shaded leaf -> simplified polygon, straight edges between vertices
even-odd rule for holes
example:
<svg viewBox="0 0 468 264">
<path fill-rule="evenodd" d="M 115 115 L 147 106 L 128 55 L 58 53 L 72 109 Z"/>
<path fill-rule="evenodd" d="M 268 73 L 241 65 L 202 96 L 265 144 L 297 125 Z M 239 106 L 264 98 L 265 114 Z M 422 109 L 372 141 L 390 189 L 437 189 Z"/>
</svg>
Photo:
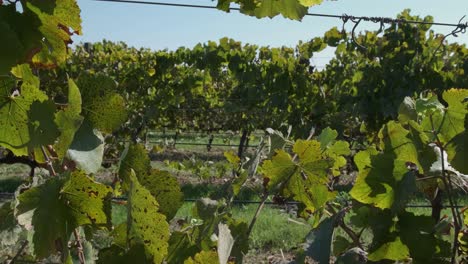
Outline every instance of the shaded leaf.
<svg viewBox="0 0 468 264">
<path fill-rule="evenodd" d="M 68 103 L 65 109 L 60 111 L 55 114 L 55 123 L 57 124 L 60 131 L 60 135 L 58 141 L 55 145 L 55 149 L 59 158 L 61 159 L 65 156 L 68 149 L 73 141 L 74 135 L 81 125 L 83 118 L 80 114 L 81 112 L 81 97 L 80 92 L 78 88 L 72 79 L 68 79 Z"/>
<path fill-rule="evenodd" d="M 335 217 L 329 217 L 324 220 L 315 228 L 307 235 L 306 239 L 305 250 L 305 254 L 311 258 L 314 261 L 318 263 L 329 263 L 331 254 L 332 241 L 335 225 Z"/>
<path fill-rule="evenodd" d="M 101 133 L 97 130 L 92 127 L 90 123 L 85 120 L 77 131 L 74 136 L 73 142 L 67 152 L 67 156 L 76 163 L 78 167 L 87 173 L 96 173 L 101 166 L 103 157 L 104 149 L 104 139 Z"/>
</svg>

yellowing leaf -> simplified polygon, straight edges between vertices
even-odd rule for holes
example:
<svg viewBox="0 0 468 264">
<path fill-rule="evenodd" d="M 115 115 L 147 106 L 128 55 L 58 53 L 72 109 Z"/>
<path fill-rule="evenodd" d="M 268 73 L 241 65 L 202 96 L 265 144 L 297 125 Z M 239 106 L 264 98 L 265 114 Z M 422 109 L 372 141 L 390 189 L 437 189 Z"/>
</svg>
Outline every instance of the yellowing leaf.
<svg viewBox="0 0 468 264">
<path fill-rule="evenodd" d="M 140 184 L 134 172 L 131 170 L 130 179 L 131 184 L 128 199 L 128 240 L 131 245 L 143 244 L 146 254 L 152 257 L 153 263 L 161 263 L 167 254 L 168 250 L 169 230 L 169 225 L 166 221 L 166 217 L 158 212 L 159 204 L 149 191 Z"/>
<path fill-rule="evenodd" d="M 264 183 L 265 187 L 270 188 L 268 189 L 274 188 L 280 183 L 288 178 L 292 176 L 292 174 L 296 172 L 296 166 L 292 160 L 289 154 L 282 150 L 278 150 L 273 158 L 264 162 L 261 167 L 261 171 L 264 176 Z"/>
<path fill-rule="evenodd" d="M 88 177 L 84 172 L 75 171 L 72 172 L 68 181 L 64 185 L 61 191 L 61 197 L 64 203 L 74 209 L 70 211 L 71 218 L 73 218 L 77 226 L 89 224 L 94 225 L 110 225 L 111 202 L 110 200 L 112 192 L 111 188 L 95 181 Z"/>
<path fill-rule="evenodd" d="M 218 255 L 215 251 L 202 251 L 198 253 L 192 258 L 190 258 L 185 261 L 184 260 L 184 264 L 219 264 Z"/>
</svg>

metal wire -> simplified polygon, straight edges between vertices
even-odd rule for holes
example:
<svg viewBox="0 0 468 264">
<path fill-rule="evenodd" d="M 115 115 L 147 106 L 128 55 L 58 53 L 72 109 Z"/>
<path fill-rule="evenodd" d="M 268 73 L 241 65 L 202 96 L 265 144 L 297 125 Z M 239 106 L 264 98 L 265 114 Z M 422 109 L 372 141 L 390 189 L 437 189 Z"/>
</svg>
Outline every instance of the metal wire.
<svg viewBox="0 0 468 264">
<path fill-rule="evenodd" d="M 450 23 L 433 22 L 423 21 L 408 20 L 402 19 L 397 19 L 385 17 L 352 16 L 344 14 L 342 15 L 334 15 L 318 13 L 307 13 L 306 16 L 322 17 L 333 18 L 337 18 L 346 21 L 350 20 L 359 21 L 359 20 L 372 22 L 376 23 L 387 24 L 400 24 L 404 23 L 409 24 L 416 24 L 431 25 L 442 26 L 455 27 L 464 30 L 468 29 L 468 22 L 464 23 L 459 22 L 458 24 Z M 215 6 L 202 5 L 186 4 L 182 4 L 162 2 L 144 1 L 120 0 L 96 0 L 94 1 L 127 3 L 136 4 L 157 5 L 161 6 L 182 7 L 190 8 L 213 9 L 219 9 Z M 240 11 L 240 8 L 230 7 L 229 10 Z"/>
</svg>

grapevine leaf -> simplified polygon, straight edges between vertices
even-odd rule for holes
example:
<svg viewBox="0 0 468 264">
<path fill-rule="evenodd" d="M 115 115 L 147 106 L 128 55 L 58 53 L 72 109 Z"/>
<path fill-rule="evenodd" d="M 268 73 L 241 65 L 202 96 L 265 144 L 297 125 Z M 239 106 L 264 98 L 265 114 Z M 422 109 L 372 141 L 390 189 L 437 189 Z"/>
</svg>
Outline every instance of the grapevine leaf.
<svg viewBox="0 0 468 264">
<path fill-rule="evenodd" d="M 266 0 L 259 2 L 248 0 L 239 0 L 235 2 L 240 2 L 241 6 L 241 12 L 245 14 L 255 16 L 258 18 L 267 17 L 271 18 L 279 14 L 281 14 L 286 18 L 297 20 L 301 20 L 303 16 L 307 13 L 307 7 L 319 4 L 323 1 L 321 0 L 288 0 L 280 1 L 270 0 Z M 227 5 L 226 1 L 222 1 L 223 3 L 217 5 L 220 7 L 224 7 L 225 10 Z"/>
<path fill-rule="evenodd" d="M 78 88 L 80 86 L 83 103 L 83 112 L 86 118 L 90 120 L 95 128 L 97 128 L 107 133 L 113 132 L 117 128 L 127 119 L 127 112 L 124 99 L 116 93 L 117 84 L 113 79 L 105 75 L 85 73 L 80 76 L 77 80 Z"/>
<path fill-rule="evenodd" d="M 192 258 L 190 258 L 184 261 L 184 264 L 219 264 L 218 255 L 215 251 L 202 251 L 198 253 Z"/>
<path fill-rule="evenodd" d="M 403 244 L 400 238 L 394 234 L 389 234 L 388 239 L 380 243 L 379 247 L 371 251 L 368 256 L 368 259 L 372 261 L 379 261 L 384 259 L 393 260 L 395 261 L 405 259 L 409 257 L 409 250 L 407 246 Z"/>
<path fill-rule="evenodd" d="M 122 180 L 122 190 L 128 190 L 130 183 L 130 179 L 131 171 L 134 171 L 138 179 L 142 179 L 147 177 L 151 169 L 151 165 L 150 160 L 144 146 L 141 144 L 131 144 L 126 151 L 126 152 L 121 161 L 119 171 L 119 175 Z"/>
<path fill-rule="evenodd" d="M 40 258 L 45 258 L 61 249 L 59 247 L 66 247 L 66 243 L 72 232 L 75 227 L 73 219 L 68 214 L 69 208 L 62 200 L 60 196 L 60 191 L 63 184 L 63 180 L 58 178 L 52 178 L 43 184 L 32 188 L 24 192 L 18 197 L 19 203 L 17 207 L 17 216 L 29 211 L 34 210 L 32 221 L 34 229 L 33 239 L 35 255 Z"/>
<path fill-rule="evenodd" d="M 192 209 L 193 213 L 192 211 L 193 216 L 204 220 L 211 219 L 217 212 L 221 205 L 218 201 L 209 199 L 210 198 L 201 198 L 196 201 L 196 206 Z"/>
<path fill-rule="evenodd" d="M 340 235 L 336 235 L 333 240 L 333 254 L 336 256 L 346 253 L 347 250 L 352 246 L 352 242 L 351 242 L 346 238 L 345 237 Z"/>
<path fill-rule="evenodd" d="M 68 92 L 68 104 L 65 110 L 60 111 L 55 114 L 55 123 L 57 124 L 61 134 L 55 146 L 55 149 L 60 159 L 63 159 L 70 145 L 73 141 L 74 135 L 81 125 L 83 120 L 83 116 L 80 116 L 81 110 L 81 97 L 80 92 L 78 88 L 72 79 L 69 79 L 68 82 L 69 91 Z"/>
<path fill-rule="evenodd" d="M 248 173 L 247 171 L 243 171 L 239 176 L 235 178 L 231 185 L 234 196 L 236 196 L 239 194 L 242 187 L 245 183 L 248 177 Z"/>
<path fill-rule="evenodd" d="M 304 218 L 308 218 L 310 214 L 312 214 L 325 205 L 327 201 L 333 200 L 336 196 L 337 192 L 330 192 L 326 186 L 322 184 L 317 184 L 316 182 L 304 181 L 299 174 L 295 174 L 291 178 L 286 187 L 283 191 L 283 195 L 287 197 L 292 197 L 294 200 L 303 203 L 299 206 L 298 215 Z"/>
<path fill-rule="evenodd" d="M 443 111 L 444 107 L 444 106 L 438 101 L 437 96 L 431 95 L 429 97 L 425 98 L 420 98 L 416 100 L 416 110 L 419 116 L 423 117 L 428 116 L 435 112 Z"/>
<path fill-rule="evenodd" d="M 218 239 L 217 251 L 219 258 L 219 263 L 222 264 L 226 264 L 228 261 L 235 241 L 227 224 L 219 223 L 218 226 L 218 232 L 219 230 Z"/>
<path fill-rule="evenodd" d="M 464 174 L 468 174 L 468 164 L 466 161 L 466 157 L 468 157 L 468 130 L 467 130 L 455 136 L 451 142 L 446 146 L 448 158 L 450 160 L 450 164 L 457 170 Z M 468 114 L 465 118 L 465 123 L 468 124 Z"/>
<path fill-rule="evenodd" d="M 240 160 L 240 159 L 234 152 L 230 151 L 226 151 L 225 153 L 224 151 L 224 156 L 229 163 L 234 167 L 239 166 Z"/>
<path fill-rule="evenodd" d="M 264 176 L 264 185 L 266 182 L 266 187 L 269 189 L 275 188 L 278 184 L 285 180 L 289 177 L 296 172 L 296 165 L 292 160 L 290 155 L 283 150 L 278 150 L 271 160 L 267 160 L 262 164 L 261 169 L 262 173 Z"/>
<path fill-rule="evenodd" d="M 17 156 L 28 156 L 28 148 L 37 147 L 33 144 L 33 140 L 40 141 L 40 133 L 38 138 L 34 139 L 34 132 L 41 132 L 33 129 L 41 126 L 41 122 L 32 124 L 29 118 L 31 106 L 35 101 L 42 102 L 46 100 L 47 96 L 39 90 L 38 83 L 38 79 L 31 74 L 23 74 L 24 79 L 20 89 L 15 91 L 16 84 L 14 80 L 10 78 L 4 78 L 0 79 L 0 145 L 9 149 Z M 20 65 L 18 71 L 21 72 L 30 72 L 29 66 L 25 65 Z M 38 105 L 34 105 L 47 114 L 49 113 L 46 105 L 43 109 Z"/>
<path fill-rule="evenodd" d="M 405 97 L 402 103 L 400 104 L 398 112 L 398 120 L 403 123 L 405 123 L 411 120 L 416 121 L 418 117 L 418 114 L 416 110 L 416 102 L 410 97 Z"/>
<path fill-rule="evenodd" d="M 355 157 L 355 162 L 359 170 L 359 174 L 355 184 L 350 192 L 351 196 L 362 203 L 371 204 L 379 208 L 391 208 L 396 211 L 400 210 L 410 196 L 416 189 L 414 172 L 408 171 L 406 166 L 406 162 L 401 160 L 394 160 L 394 156 L 388 153 L 380 154 L 374 149 L 371 148 L 367 150 L 359 152 Z"/>
<path fill-rule="evenodd" d="M 242 263 L 243 257 L 248 253 L 249 247 L 248 243 L 245 243 L 245 241 L 248 241 L 248 224 L 243 221 L 239 221 L 232 218 L 227 219 L 227 224 L 229 225 L 229 229 L 235 241 L 231 253 L 231 257 L 235 258 L 235 263 Z"/>
<path fill-rule="evenodd" d="M 114 93 L 109 95 L 105 97 L 97 98 L 87 107 L 87 116 L 93 124 L 93 126 L 102 131 L 108 133 L 110 133 L 117 129 L 122 123 L 126 121 L 127 117 L 127 113 L 125 105 L 125 101 L 123 97 L 119 95 Z"/>
<path fill-rule="evenodd" d="M 468 209 L 465 209 L 463 213 L 464 223 L 467 227 L 468 225 Z"/>
<path fill-rule="evenodd" d="M 70 213 L 77 226 L 85 225 L 89 224 L 99 226 L 110 225 L 111 204 L 110 199 L 112 192 L 111 188 L 100 183 L 94 181 L 83 172 L 79 171 L 73 171 L 68 179 L 65 183 L 61 191 L 61 198 L 63 202 L 73 209 Z"/>
<path fill-rule="evenodd" d="M 417 163 L 415 159 L 408 160 L 414 162 L 418 167 L 418 171 L 422 174 L 427 173 L 430 169 L 433 163 L 436 161 L 437 157 L 433 149 L 429 144 L 430 143 L 429 139 L 422 129 L 422 127 L 414 121 L 408 121 L 408 132 L 409 132 L 406 136 L 415 147 L 417 152 Z"/>
<path fill-rule="evenodd" d="M 43 36 L 41 51 L 33 57 L 33 63 L 37 66 L 48 68 L 62 64 L 66 59 L 68 51 L 68 45 L 72 42 L 70 37 L 74 34 L 70 31 L 70 27 L 79 34 L 81 30 L 81 24 L 80 11 L 76 1 L 72 0 L 54 1 L 50 0 L 44 1 L 36 1 L 28 1 L 25 6 L 25 14 L 35 14 L 40 21 L 39 30 Z"/>
<path fill-rule="evenodd" d="M 451 89 L 443 93 L 443 99 L 449 103 L 449 107 L 444 111 L 444 109 L 439 109 L 431 114 L 424 117 L 421 124 L 425 131 L 428 131 L 430 137 L 434 142 L 436 141 L 432 131 L 437 132 L 437 138 L 444 145 L 451 141 L 455 136 L 461 133 L 465 130 L 464 124 L 465 116 L 468 111 L 462 102 L 468 95 L 467 89 L 463 90 Z"/>
<path fill-rule="evenodd" d="M 435 259 L 436 252 L 437 254 L 439 242 L 432 232 L 435 224 L 433 218 L 430 216 L 421 215 L 417 216 L 412 213 L 406 212 L 399 215 L 398 227 L 399 227 L 401 241 L 408 247 L 411 257 L 419 262 L 430 262 Z M 420 242 L 424 240 L 424 244 Z"/>
<path fill-rule="evenodd" d="M 468 174 L 468 164 L 465 162 L 468 155 L 468 130 L 467 132 L 468 124 L 468 104 L 464 100 L 468 97 L 468 93 L 466 89 L 463 90 L 459 89 L 452 89 L 444 92 L 443 97 L 445 101 L 449 104 L 448 109 L 449 112 L 457 113 L 461 118 L 463 115 L 463 121 L 459 119 L 453 121 L 458 123 L 457 130 L 459 131 L 451 140 L 446 147 L 446 150 L 448 155 L 448 159 L 453 167 L 462 173 Z"/>
<path fill-rule="evenodd" d="M 183 232 L 176 231 L 171 233 L 171 236 L 169 242 L 168 255 L 166 260 L 170 264 L 176 264 L 181 263 L 188 258 L 195 255 L 199 250 L 187 233 Z"/>
<path fill-rule="evenodd" d="M 333 27 L 333 28 L 326 32 L 324 36 L 324 42 L 326 42 L 329 46 L 334 47 L 338 46 L 339 43 L 342 38 L 343 40 L 343 34 L 336 28 L 338 27 Z"/>
<path fill-rule="evenodd" d="M 337 176 L 341 174 L 340 169 L 342 167 L 346 165 L 347 161 L 345 157 L 342 155 L 349 155 L 351 152 L 349 147 L 349 143 L 345 141 L 336 141 L 333 145 L 329 146 L 329 147 L 325 152 L 325 154 L 329 157 L 331 157 L 334 161 L 332 169 L 332 175 Z"/>
<path fill-rule="evenodd" d="M 306 255 L 310 257 L 314 262 L 321 263 L 329 263 L 330 261 L 332 241 L 335 225 L 335 217 L 329 217 L 324 220 L 306 236 L 306 246 L 305 251 Z"/>
<path fill-rule="evenodd" d="M 168 172 L 155 169 L 151 171 L 151 174 L 142 174 L 140 177 L 136 176 L 140 182 L 156 199 L 159 204 L 159 211 L 165 215 L 167 219 L 172 219 L 175 215 L 183 203 L 183 194 L 181 191 L 180 186 L 176 178 Z"/>
<path fill-rule="evenodd" d="M 0 5 L 0 41 L 2 44 L 2 49 L 0 49 L 0 56 L 2 59 L 0 62 L 0 75 L 8 74 L 12 67 L 18 64 L 28 62 L 35 53 L 39 51 L 41 35 L 37 28 L 30 26 L 35 24 L 36 22 L 34 17 L 16 11 L 15 5 Z"/>
<path fill-rule="evenodd" d="M 321 160 L 322 156 L 321 155 L 321 143 L 315 140 L 297 140 L 293 147 L 293 151 L 298 155 L 301 164 L 307 164 L 316 161 Z"/>
<path fill-rule="evenodd" d="M 363 264 L 368 263 L 367 252 L 363 251 L 360 247 L 355 247 L 348 250 L 341 255 L 337 258 L 335 263 L 338 264 Z"/>
<path fill-rule="evenodd" d="M 31 150 L 34 148 L 51 144 L 53 144 L 56 138 L 61 134 L 54 121 L 54 116 L 56 108 L 53 102 L 48 100 L 42 102 L 36 101 L 31 104 L 30 109 L 28 116 L 29 122 L 29 132 L 31 139 L 29 146 Z"/>
<path fill-rule="evenodd" d="M 92 127 L 90 123 L 85 120 L 75 134 L 73 141 L 69 148 L 67 152 L 67 156 L 75 162 L 79 168 L 89 174 L 97 172 L 101 165 L 103 157 L 104 149 L 104 139 L 101 133 L 97 130 Z"/>
<path fill-rule="evenodd" d="M 138 244 L 143 244 L 146 254 L 151 258 L 153 263 L 161 263 L 167 254 L 169 235 L 169 226 L 164 215 L 163 215 L 158 212 L 159 204 L 149 191 L 140 184 L 133 170 L 130 175 L 130 181 L 131 183 L 128 198 L 128 240 L 131 246 Z"/>
<path fill-rule="evenodd" d="M 108 263 L 124 264 L 131 263 L 152 263 L 146 256 L 144 247 L 140 244 L 136 244 L 138 245 L 133 246 L 127 251 L 117 245 L 113 245 L 108 248 L 106 248 L 99 250 L 98 258 L 97 263 L 107 264 Z"/>
<path fill-rule="evenodd" d="M 317 139 L 320 143 L 322 150 L 324 150 L 337 138 L 338 134 L 338 132 L 328 127 L 324 129 L 323 129 L 321 133 L 317 138 Z"/>
</svg>

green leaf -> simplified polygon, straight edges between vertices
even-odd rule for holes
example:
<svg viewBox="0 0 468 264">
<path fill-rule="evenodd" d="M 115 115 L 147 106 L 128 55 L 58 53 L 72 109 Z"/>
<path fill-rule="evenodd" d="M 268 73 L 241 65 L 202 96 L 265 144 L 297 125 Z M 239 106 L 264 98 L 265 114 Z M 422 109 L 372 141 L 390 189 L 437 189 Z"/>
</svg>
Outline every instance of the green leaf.
<svg viewBox="0 0 468 264">
<path fill-rule="evenodd" d="M 332 158 L 334 161 L 332 169 L 332 174 L 335 176 L 341 175 L 340 168 L 346 165 L 347 161 L 344 155 L 350 155 L 351 151 L 349 147 L 349 143 L 345 141 L 336 141 L 330 146 L 328 148 L 325 152 L 325 155 Z"/>
<path fill-rule="evenodd" d="M 68 51 L 68 46 L 71 42 L 71 36 L 75 33 L 80 34 L 81 28 L 80 10 L 75 0 L 70 0 L 56 1 L 50 0 L 42 1 L 36 0 L 34 1 L 29 1 L 23 6 L 25 14 L 38 16 L 37 17 L 40 21 L 39 30 L 43 36 L 41 40 L 42 48 L 40 52 L 33 57 L 33 63 L 37 66 L 48 68 L 62 64 L 66 60 Z M 69 32 L 71 28 L 76 32 Z"/>
<path fill-rule="evenodd" d="M 260 2 L 249 0 L 237 0 L 241 5 L 241 12 L 250 15 L 255 16 L 258 18 L 267 17 L 271 18 L 279 14 L 281 14 L 286 18 L 297 20 L 301 20 L 303 16 L 307 13 L 307 7 L 319 4 L 323 1 L 321 0 L 285 0 L 281 1 L 271 0 L 264 0 Z M 222 5 L 220 0 L 218 3 L 218 7 L 226 9 L 227 5 L 226 1 L 222 1 Z M 232 0 L 229 2 L 233 2 Z"/>
<path fill-rule="evenodd" d="M 329 46 L 334 47 L 338 46 L 339 42 L 343 39 L 343 33 L 336 28 L 338 27 L 333 27 L 333 28 L 326 32 L 324 36 L 324 40 Z"/>
<path fill-rule="evenodd" d="M 55 122 L 54 121 L 54 117 L 56 108 L 54 102 L 48 100 L 42 102 L 36 101 L 31 104 L 28 116 L 29 122 L 28 129 L 29 127 L 29 134 L 31 138 L 29 145 L 30 151 L 37 147 L 49 145 L 54 143 L 56 139 L 60 134 L 60 132 Z"/>
<path fill-rule="evenodd" d="M 40 47 L 41 34 L 36 27 L 32 26 L 36 24 L 35 18 L 22 13 L 16 12 L 16 5 L 0 5 L 0 41 L 2 44 L 2 49 L 0 49 L 0 56 L 2 59 L 0 62 L 0 75 L 4 75 L 10 72 L 11 68 L 18 64 L 28 62 L 34 54 L 38 52 L 38 47 Z"/>
<path fill-rule="evenodd" d="M 289 177 L 296 172 L 296 166 L 292 160 L 289 154 L 282 150 L 277 150 L 276 155 L 270 160 L 265 160 L 260 169 L 264 177 L 264 183 L 268 189 L 274 188 L 280 183 L 285 180 Z"/>
<path fill-rule="evenodd" d="M 41 124 L 39 120 L 35 120 L 36 123 L 31 123 L 30 116 L 32 114 L 30 111 L 31 107 L 36 100 L 39 103 L 47 100 L 47 96 L 39 90 L 37 78 L 31 75 L 25 74 L 20 90 L 15 91 L 16 83 L 12 78 L 5 77 L 0 79 L 0 145 L 11 150 L 16 156 L 28 156 L 28 148 L 38 147 L 32 143 L 42 140 L 41 133 L 37 134 L 37 132 L 41 132 L 33 128 L 43 127 L 48 128 L 48 124 Z M 39 108 L 40 111 L 44 110 L 44 114 L 50 114 L 48 106 L 41 107 L 36 103 L 35 108 Z M 29 66 L 25 65 L 17 66 L 23 71 L 30 71 Z M 38 138 L 33 137 L 38 136 Z"/>
<path fill-rule="evenodd" d="M 290 180 L 287 184 L 285 188 L 282 193 L 284 197 L 292 197 L 294 200 L 302 203 L 298 209 L 298 214 L 300 217 L 307 218 L 312 214 L 323 207 L 328 201 L 332 200 L 336 197 L 337 193 L 335 192 L 330 192 L 326 186 L 322 184 L 318 184 L 314 181 L 304 181 L 299 174 L 295 174 Z"/>
<path fill-rule="evenodd" d="M 322 159 L 321 152 L 321 143 L 315 140 L 297 140 L 293 146 L 293 150 L 298 156 L 302 165 L 317 161 Z"/>
<path fill-rule="evenodd" d="M 214 251 L 202 251 L 198 253 L 192 258 L 190 258 L 185 261 L 184 260 L 184 264 L 219 264 L 218 256 L 216 252 Z"/>
<path fill-rule="evenodd" d="M 225 153 L 224 151 L 224 156 L 229 163 L 233 166 L 235 167 L 239 166 L 240 162 L 240 158 L 232 151 L 226 151 Z"/>
<path fill-rule="evenodd" d="M 130 179 L 131 171 L 133 170 L 139 180 L 147 177 L 150 172 L 151 168 L 151 163 L 147 153 L 143 144 L 131 144 L 128 148 L 124 156 L 121 161 L 119 171 L 119 176 L 123 181 L 122 185 L 123 191 L 128 190 L 130 183 Z"/>
<path fill-rule="evenodd" d="M 166 217 L 158 212 L 159 204 L 149 191 L 140 184 L 133 170 L 130 176 L 131 182 L 128 199 L 128 240 L 131 246 L 138 244 L 143 244 L 146 254 L 151 258 L 153 263 L 161 263 L 167 254 L 168 249 L 169 231 L 169 225 L 166 221 Z"/>
<path fill-rule="evenodd" d="M 117 94 L 117 83 L 111 78 L 102 74 L 97 74 L 83 73 L 77 80 L 78 88 L 80 86 L 83 103 L 83 113 L 86 118 L 90 120 L 94 127 L 99 129 L 107 133 L 111 133 L 127 120 L 127 112 L 124 98 Z"/>
<path fill-rule="evenodd" d="M 317 139 L 320 143 L 322 150 L 324 150 L 337 138 L 338 134 L 338 132 L 337 131 L 330 128 L 330 127 L 326 127 L 328 128 L 323 129 L 321 133 L 317 138 Z"/>
<path fill-rule="evenodd" d="M 355 162 L 359 170 L 358 178 L 350 193 L 352 197 L 360 202 L 367 204 L 371 204 L 381 209 L 390 208 L 396 211 L 401 210 L 410 196 L 416 191 L 415 176 L 413 172 L 409 171 L 406 166 L 406 162 L 401 160 L 395 160 L 392 154 L 380 154 L 374 149 L 371 148 L 367 150 L 359 152 L 355 157 Z"/>
<path fill-rule="evenodd" d="M 191 239 L 190 235 L 184 232 L 174 231 L 171 235 L 169 243 L 168 255 L 166 259 L 169 264 L 177 264 L 182 263 L 188 258 L 195 255 L 199 250 L 192 239 Z"/>
<path fill-rule="evenodd" d="M 68 79 L 68 103 L 65 109 L 60 111 L 55 114 L 55 123 L 57 124 L 60 131 L 60 135 L 58 141 L 55 145 L 55 149 L 59 158 L 62 159 L 64 158 L 68 149 L 72 143 L 75 134 L 81 125 L 84 117 L 80 116 L 81 110 L 81 97 L 80 92 L 78 88 L 72 79 Z"/>
<path fill-rule="evenodd" d="M 338 256 L 346 253 L 347 250 L 352 246 L 352 242 L 343 236 L 339 235 L 336 235 L 333 240 L 333 255 Z"/>
<path fill-rule="evenodd" d="M 329 217 L 324 220 L 314 229 L 307 235 L 306 240 L 306 246 L 305 251 L 306 255 L 310 257 L 314 262 L 321 263 L 329 263 L 330 261 L 332 241 L 335 225 L 335 217 Z"/>
<path fill-rule="evenodd" d="M 409 248 L 410 256 L 416 261 L 423 263 L 428 263 L 436 259 L 436 255 L 440 249 L 439 245 L 445 241 L 437 239 L 433 232 L 435 223 L 433 218 L 430 216 L 418 215 L 414 215 L 414 213 L 405 212 L 397 216 L 399 219 L 398 224 L 401 241 Z M 444 257 L 450 257 L 450 253 L 449 253 Z M 424 244 L 420 242 L 424 240 Z"/>
<path fill-rule="evenodd" d="M 74 220 L 77 226 L 87 225 L 88 224 L 98 226 L 111 226 L 111 221 L 110 217 L 111 213 L 111 201 L 112 189 L 109 187 L 100 183 L 96 182 L 87 176 L 84 172 L 74 171 L 71 174 L 69 179 L 65 182 L 61 192 L 61 198 L 63 202 L 73 209 L 70 213 L 71 216 Z"/>
<path fill-rule="evenodd" d="M 131 263 L 152 263 L 151 259 L 147 258 L 143 245 L 139 244 L 133 246 L 128 250 L 123 249 L 117 245 L 113 245 L 107 248 L 101 249 L 98 255 L 97 263 L 107 264 L 108 263 L 124 264 Z"/>
<path fill-rule="evenodd" d="M 405 259 L 409 257 L 409 250 L 407 246 L 402 243 L 401 239 L 397 236 L 393 236 L 393 237 L 386 241 L 381 243 L 379 247 L 369 253 L 368 259 L 372 261 L 379 261 L 385 259 L 397 261 L 395 260 L 401 260 Z"/>
<path fill-rule="evenodd" d="M 34 209 L 32 220 L 32 224 L 34 228 L 33 240 L 34 246 L 34 253 L 39 258 L 44 258 L 59 251 L 61 247 L 66 248 L 66 244 L 71 234 L 75 227 L 75 222 L 68 213 L 69 207 L 65 204 L 61 198 L 60 192 L 63 184 L 63 180 L 56 177 L 49 180 L 40 186 L 31 188 L 23 193 L 18 197 L 19 203 L 17 207 L 17 216 Z"/>
<path fill-rule="evenodd" d="M 367 252 L 364 251 L 358 247 L 355 247 L 350 249 L 341 255 L 337 258 L 335 263 L 338 264 L 363 264 L 367 263 L 368 258 L 367 257 Z"/>
<path fill-rule="evenodd" d="M 403 123 L 405 123 L 411 120 L 416 121 L 417 121 L 418 117 L 418 114 L 416 110 L 416 101 L 415 101 L 410 97 L 405 97 L 402 103 L 400 104 L 398 112 L 398 120 Z"/>
<path fill-rule="evenodd" d="M 183 203 L 183 194 L 181 190 L 180 186 L 176 178 L 168 172 L 155 169 L 151 171 L 151 174 L 141 174 L 140 177 L 136 176 L 140 182 L 156 199 L 159 204 L 159 211 L 165 215 L 167 219 L 172 219 L 175 215 Z"/>
<path fill-rule="evenodd" d="M 67 156 L 71 159 L 76 163 L 78 167 L 87 173 L 96 173 L 101 166 L 104 150 L 104 139 L 101 133 L 97 130 L 92 127 L 90 123 L 85 120 L 77 131 L 74 136 L 73 142 L 67 152 Z"/>
<path fill-rule="evenodd" d="M 87 107 L 87 116 L 96 128 L 102 131 L 107 133 L 111 133 L 122 125 L 127 119 L 127 112 L 124 98 L 117 94 L 111 94 L 105 97 L 97 98 Z"/>
<path fill-rule="evenodd" d="M 468 133 L 467 129 L 468 127 L 468 104 L 465 99 L 468 97 L 468 93 L 466 89 L 450 89 L 452 90 L 445 91 L 443 95 L 444 100 L 449 104 L 447 111 L 453 113 L 454 119 L 450 120 L 453 122 L 457 122 L 456 131 L 457 129 L 458 133 L 452 137 L 446 148 L 448 159 L 453 167 L 459 171 L 464 174 L 468 174 L 468 163 L 465 162 L 468 155 Z M 461 119 L 462 116 L 464 116 L 463 121 Z"/>
</svg>

